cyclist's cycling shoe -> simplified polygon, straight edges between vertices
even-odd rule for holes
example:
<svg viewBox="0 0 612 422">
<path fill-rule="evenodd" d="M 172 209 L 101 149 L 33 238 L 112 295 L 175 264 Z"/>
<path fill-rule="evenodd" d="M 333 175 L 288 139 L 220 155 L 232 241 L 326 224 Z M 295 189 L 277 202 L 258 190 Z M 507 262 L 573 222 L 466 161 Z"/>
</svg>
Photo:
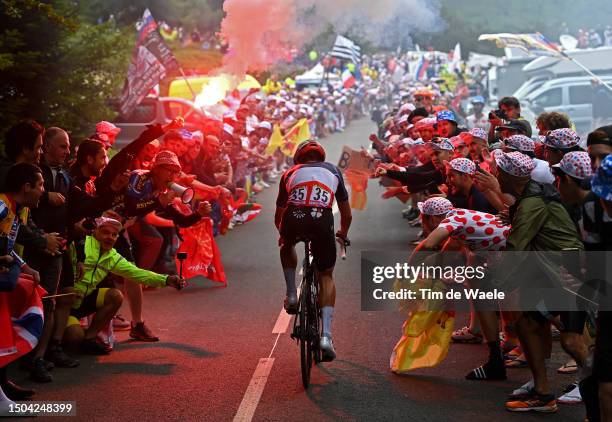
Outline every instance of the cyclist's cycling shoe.
<svg viewBox="0 0 612 422">
<path fill-rule="evenodd" d="M 324 362 L 331 362 L 336 358 L 336 354 L 331 337 L 327 334 L 323 334 L 320 339 L 320 347 L 322 354 L 321 360 Z"/>
<path fill-rule="evenodd" d="M 298 301 L 297 294 L 293 293 L 295 294 L 288 294 L 285 299 L 284 302 L 284 308 L 288 314 L 297 314 L 298 308 Z"/>
</svg>

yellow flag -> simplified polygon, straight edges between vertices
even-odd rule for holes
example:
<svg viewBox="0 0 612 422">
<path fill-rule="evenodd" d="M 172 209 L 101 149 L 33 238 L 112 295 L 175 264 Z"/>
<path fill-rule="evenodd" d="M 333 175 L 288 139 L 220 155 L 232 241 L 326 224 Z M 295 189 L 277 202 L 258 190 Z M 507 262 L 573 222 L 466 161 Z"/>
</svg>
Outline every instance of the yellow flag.
<svg viewBox="0 0 612 422">
<path fill-rule="evenodd" d="M 283 145 L 283 137 L 281 133 L 280 127 L 275 123 L 273 130 L 268 146 L 266 148 L 265 153 L 271 156 L 275 152 L 277 148 L 281 148 Z"/>
<path fill-rule="evenodd" d="M 285 136 L 283 146 L 281 150 L 287 156 L 293 156 L 295 150 L 300 143 L 311 138 L 308 121 L 305 117 L 299 121 L 289 130 Z"/>
</svg>

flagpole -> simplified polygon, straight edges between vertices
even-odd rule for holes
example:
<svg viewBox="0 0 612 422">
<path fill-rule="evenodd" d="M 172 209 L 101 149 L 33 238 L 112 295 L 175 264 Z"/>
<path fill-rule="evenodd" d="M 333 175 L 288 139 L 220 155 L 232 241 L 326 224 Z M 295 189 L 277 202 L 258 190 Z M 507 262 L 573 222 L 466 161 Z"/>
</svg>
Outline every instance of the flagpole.
<svg viewBox="0 0 612 422">
<path fill-rule="evenodd" d="M 196 97 L 197 96 L 186 75 L 182 67 L 183 66 L 179 66 L 179 71 L 182 77 L 186 83 L 189 90 L 193 98 L 193 101 L 195 101 Z"/>
<path fill-rule="evenodd" d="M 561 55 L 565 58 L 571 61 L 578 66 L 584 70 L 584 71 L 595 79 L 609 90 L 612 92 L 612 86 L 611 86 L 607 83 L 585 66 L 574 58 L 569 56 L 564 52 L 560 51 Z"/>
</svg>

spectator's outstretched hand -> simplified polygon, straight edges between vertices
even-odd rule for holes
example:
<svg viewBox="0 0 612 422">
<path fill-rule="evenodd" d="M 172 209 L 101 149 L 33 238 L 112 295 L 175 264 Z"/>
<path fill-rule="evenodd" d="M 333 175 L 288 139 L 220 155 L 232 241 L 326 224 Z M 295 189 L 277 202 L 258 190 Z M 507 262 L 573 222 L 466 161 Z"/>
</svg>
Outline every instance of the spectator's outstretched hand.
<svg viewBox="0 0 612 422">
<path fill-rule="evenodd" d="M 165 132 L 170 131 L 168 130 L 178 129 L 182 128 L 184 125 L 184 118 L 179 116 L 174 119 L 168 124 L 164 126 L 163 126 L 162 130 Z"/>
<path fill-rule="evenodd" d="M 203 217 L 206 216 L 210 214 L 212 210 L 212 208 L 211 204 L 207 201 L 203 201 L 199 204 L 197 212 Z"/>
<path fill-rule="evenodd" d="M 186 283 L 184 279 L 176 275 L 169 275 L 166 280 L 167 287 L 168 286 L 175 287 L 178 291 L 179 290 L 186 286 Z"/>
</svg>

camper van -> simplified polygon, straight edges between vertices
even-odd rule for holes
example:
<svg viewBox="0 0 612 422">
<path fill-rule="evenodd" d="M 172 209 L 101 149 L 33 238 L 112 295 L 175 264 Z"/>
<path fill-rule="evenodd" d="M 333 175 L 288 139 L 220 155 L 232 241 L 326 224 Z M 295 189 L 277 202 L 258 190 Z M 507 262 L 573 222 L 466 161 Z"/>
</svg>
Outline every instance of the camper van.
<svg viewBox="0 0 612 422">
<path fill-rule="evenodd" d="M 525 115 L 533 114 L 535 116 L 545 111 L 557 111 L 567 114 L 575 126 L 576 130 L 581 136 L 586 134 L 592 130 L 592 99 L 594 93 L 591 84 L 592 77 L 578 77 L 560 78 L 547 81 L 526 97 L 521 100 L 522 107 L 526 110 Z M 612 76 L 605 76 L 601 78 L 612 86 Z"/>
</svg>

